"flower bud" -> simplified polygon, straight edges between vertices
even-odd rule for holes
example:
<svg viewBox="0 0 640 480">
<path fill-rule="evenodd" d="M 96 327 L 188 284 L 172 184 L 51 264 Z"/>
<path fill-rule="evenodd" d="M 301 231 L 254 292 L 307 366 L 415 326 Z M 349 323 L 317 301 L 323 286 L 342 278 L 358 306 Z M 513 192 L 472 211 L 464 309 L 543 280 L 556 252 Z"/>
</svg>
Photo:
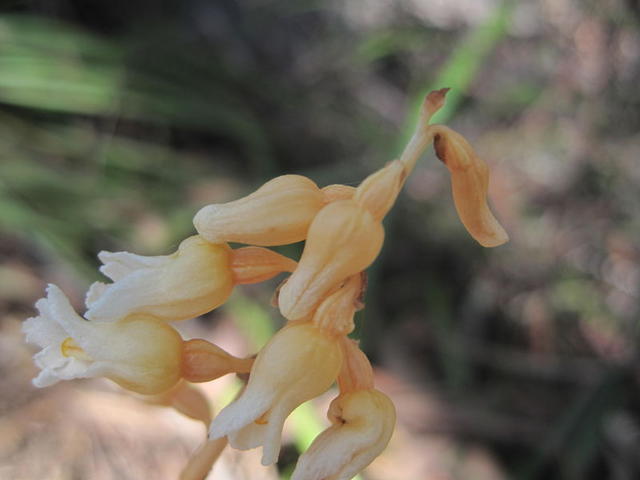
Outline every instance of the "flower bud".
<svg viewBox="0 0 640 480">
<path fill-rule="evenodd" d="M 87 319 L 104 322 L 123 318 L 133 313 L 150 315 L 159 319 L 170 321 L 192 318 L 212 310 L 227 300 L 234 286 L 232 271 L 230 267 L 231 249 L 225 244 L 212 244 L 197 235 L 184 240 L 174 254 L 165 256 L 148 257 L 136 255 L 126 252 L 100 252 L 99 257 L 104 264 L 100 271 L 113 280 L 113 284 L 105 284 L 98 282 L 92 285 L 87 295 Z"/>
<path fill-rule="evenodd" d="M 270 278 L 282 272 L 293 272 L 297 266 L 297 262 L 289 258 L 279 254 L 271 250 L 259 247 L 244 247 L 238 249 L 232 250 L 230 266 L 233 272 L 233 277 L 235 284 L 245 284 L 261 282 Z"/>
<path fill-rule="evenodd" d="M 340 285 L 346 278 L 367 268 L 376 258 L 382 246 L 384 238 L 384 231 L 380 222 L 375 220 L 371 214 L 352 200 L 344 200 L 330 203 L 319 212 L 310 227 L 306 244 L 297 268 L 280 290 L 278 300 L 280 311 L 289 320 L 301 319 L 311 313 L 318 303 Z"/>
<path fill-rule="evenodd" d="M 262 464 L 269 465 L 276 461 L 279 453 L 282 428 L 286 418 L 298 405 L 321 394 L 329 388 L 336 378 L 340 369 L 342 356 L 339 344 L 310 322 L 295 322 L 287 325 L 274 336 L 259 353 L 252 368 L 247 386 L 239 398 L 222 410 L 212 423 L 210 431 L 210 439 L 216 439 L 227 435 L 231 446 L 240 449 L 250 449 L 259 446 L 263 447 Z"/>
<path fill-rule="evenodd" d="M 331 402 L 328 415 L 332 425 L 317 437 L 306 452 L 301 455 L 290 480 L 349 480 L 374 460 L 386 447 L 393 432 L 396 417 L 394 405 L 385 394 L 373 389 L 368 389 L 342 394 Z"/>
<path fill-rule="evenodd" d="M 49 285 L 47 298 L 40 299 L 35 305 L 40 314 L 25 321 L 23 328 L 27 341 L 43 348 L 34 356 L 35 364 L 41 368 L 41 373 L 32 381 L 36 387 L 45 387 L 62 380 L 104 376 L 114 381 L 124 388 L 142 394 L 157 394 L 167 390 L 177 383 L 180 378 L 182 340 L 177 331 L 167 324 L 150 317 L 135 315 L 114 323 L 103 323 L 89 322 L 78 316 L 63 293 L 54 285 Z"/>
<path fill-rule="evenodd" d="M 183 351 L 182 374 L 183 378 L 191 382 L 205 382 L 213 380 L 229 373 L 248 373 L 251 369 L 253 363 L 253 359 L 241 359 L 231 355 L 219 347 L 203 339 L 194 339 L 185 341 Z"/>
<path fill-rule="evenodd" d="M 234 242 L 265 246 L 281 245 L 297 242 L 305 239 L 308 228 L 313 218 L 323 205 L 323 194 L 314 182 L 304 176 L 294 175 L 284 175 L 272 179 L 250 195 L 232 202 L 205 206 L 194 216 L 194 225 L 199 234 L 213 243 Z"/>
<path fill-rule="evenodd" d="M 462 136 L 448 127 L 438 125 L 432 127 L 434 131 L 434 146 L 437 156 L 447 167 L 450 171 L 453 197 L 457 212 L 463 224 L 473 238 L 485 247 L 495 247 L 507 242 L 509 238 L 506 232 L 491 212 L 487 203 L 487 195 L 489 179 L 489 171 L 485 162 L 476 155 L 472 148 Z"/>
<path fill-rule="evenodd" d="M 381 169 L 366 178 L 358 187 L 353 198 L 355 202 L 368 210 L 376 220 L 382 220 L 393 205 L 401 189 L 406 176 L 405 166 L 398 160 L 394 160 Z"/>
</svg>

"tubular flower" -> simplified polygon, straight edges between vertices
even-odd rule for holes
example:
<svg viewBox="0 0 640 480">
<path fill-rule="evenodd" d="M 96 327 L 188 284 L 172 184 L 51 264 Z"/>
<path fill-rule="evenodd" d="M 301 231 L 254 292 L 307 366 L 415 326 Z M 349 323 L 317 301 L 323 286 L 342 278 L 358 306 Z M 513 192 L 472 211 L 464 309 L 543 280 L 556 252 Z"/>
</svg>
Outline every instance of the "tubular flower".
<svg viewBox="0 0 640 480">
<path fill-rule="evenodd" d="M 374 261 L 381 249 L 384 238 L 384 231 L 381 223 L 373 217 L 371 213 L 352 200 L 343 200 L 330 203 L 319 212 L 311 225 L 303 253 L 296 269 L 280 290 L 278 298 L 278 305 L 283 316 L 290 320 L 302 319 L 311 313 L 321 300 L 333 291 L 348 277 L 364 270 Z"/>
<path fill-rule="evenodd" d="M 348 480 L 364 468 L 383 451 L 390 439 L 395 425 L 395 408 L 388 397 L 373 388 L 373 371 L 367 358 L 354 341 L 342 336 L 340 343 L 343 354 L 343 361 L 338 381 L 341 394 L 332 401 L 327 415 L 332 425 L 315 439 L 308 450 L 301 455 L 291 480 Z"/>
<path fill-rule="evenodd" d="M 487 203 L 487 195 L 489 180 L 489 172 L 488 167 L 484 161 L 478 157 L 464 137 L 448 127 L 437 125 L 432 127 L 434 132 L 434 148 L 439 159 L 446 165 L 450 172 L 453 197 L 456 209 L 461 220 L 470 235 L 483 246 L 488 247 L 498 246 L 508 241 L 509 237 L 492 213 Z"/>
<path fill-rule="evenodd" d="M 394 428 L 396 415 L 394 405 L 385 394 L 373 389 L 352 391 L 339 395 L 330 405 L 328 417 L 332 425 L 315 439 L 307 451 L 301 454 L 291 480 L 349 480 L 375 459 L 386 447 L 391 437 Z"/>
<path fill-rule="evenodd" d="M 40 314 L 25 321 L 23 328 L 28 342 L 37 345 L 43 349 L 33 357 L 41 372 L 32 382 L 38 387 L 46 387 L 61 380 L 105 376 L 125 388 L 141 394 L 158 394 L 174 386 L 180 378 L 182 348 L 183 342 L 177 331 L 165 323 L 150 317 L 139 315 L 130 317 L 114 323 L 97 323 L 89 322 L 78 316 L 61 290 L 54 285 L 49 285 L 47 298 L 40 299 L 36 304 Z"/>
<path fill-rule="evenodd" d="M 244 450 L 263 446 L 262 464 L 269 465 L 276 461 L 279 453 L 282 428 L 286 418 L 300 404 L 321 394 L 329 388 L 338 375 L 342 360 L 341 346 L 321 330 L 309 322 L 295 322 L 287 325 L 268 342 L 256 358 L 246 388 L 239 398 L 222 410 L 212 423 L 210 431 L 210 440 L 227 436 L 232 447 Z"/>
<path fill-rule="evenodd" d="M 402 154 L 399 161 L 405 166 L 406 174 L 410 173 L 427 146 L 432 142 L 437 156 L 447 167 L 451 175 L 452 192 L 457 212 L 463 224 L 472 237 L 483 246 L 488 247 L 498 246 L 508 241 L 508 235 L 489 209 L 487 202 L 487 194 L 489 179 L 489 172 L 486 163 L 479 158 L 465 139 L 458 133 L 443 125 L 428 125 L 431 118 L 444 104 L 448 87 L 430 92 L 426 97 L 421 109 L 416 130 Z"/>
<path fill-rule="evenodd" d="M 124 252 L 102 252 L 98 255 L 103 264 L 100 270 L 114 282 L 110 284 L 95 282 L 87 293 L 86 301 L 88 309 L 86 315 L 88 319 L 96 321 L 112 321 L 134 313 L 150 315 L 163 320 L 181 320 L 195 317 L 216 308 L 227 300 L 236 284 L 262 281 L 283 271 L 292 271 L 295 266 L 295 262 L 270 250 L 256 247 L 233 250 L 225 244 L 213 244 L 196 235 L 182 241 L 176 253 L 170 255 L 147 257 Z"/>
<path fill-rule="evenodd" d="M 289 244 L 304 240 L 311 221 L 324 204 L 324 195 L 315 183 L 306 177 L 297 175 L 283 175 L 270 180 L 250 195 L 230 203 L 208 205 L 199 210 L 194 218 L 194 225 L 199 234 L 213 243 L 235 242 L 266 246 Z"/>
</svg>

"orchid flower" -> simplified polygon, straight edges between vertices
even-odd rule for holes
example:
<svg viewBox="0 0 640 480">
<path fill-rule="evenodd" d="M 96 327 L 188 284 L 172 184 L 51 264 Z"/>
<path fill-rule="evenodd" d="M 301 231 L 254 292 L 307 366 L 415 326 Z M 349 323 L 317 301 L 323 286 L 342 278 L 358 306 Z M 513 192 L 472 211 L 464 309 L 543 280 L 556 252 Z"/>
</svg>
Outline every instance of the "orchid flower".
<svg viewBox="0 0 640 480">
<path fill-rule="evenodd" d="M 23 328 L 28 342 L 38 345 L 42 350 L 33 357 L 41 372 L 33 381 L 34 385 L 44 388 L 61 380 L 104 376 L 114 381 L 125 388 L 142 394 L 153 394 L 163 392 L 177 383 L 181 375 L 182 339 L 174 328 L 151 317 L 138 315 L 113 323 L 88 322 L 77 314 L 62 291 L 56 285 L 49 285 L 46 298 L 41 299 L 35 304 L 40 314 L 25 321 Z"/>
<path fill-rule="evenodd" d="M 214 420 L 210 429 L 210 439 L 220 438 L 226 435 L 232 447 L 244 450 L 263 446 L 262 464 L 267 465 L 276 462 L 280 449 L 281 435 L 284 421 L 297 406 L 319 395 L 328 389 L 335 380 L 340 370 L 342 355 L 339 344 L 324 331 L 309 322 L 289 323 L 273 337 L 259 353 L 252 368 L 248 383 L 239 398 L 223 409 Z"/>
<path fill-rule="evenodd" d="M 102 252 L 98 255 L 103 264 L 100 271 L 114 282 L 110 284 L 96 282 L 90 288 L 86 296 L 87 318 L 96 321 L 112 321 L 134 313 L 148 315 L 164 320 L 181 320 L 195 317 L 216 308 L 227 300 L 236 284 L 262 281 L 284 271 L 292 271 L 296 265 L 294 261 L 267 249 L 255 247 L 249 247 L 233 250 L 228 245 L 210 243 L 198 235 L 185 239 L 174 254 L 163 256 L 142 256 L 124 252 Z"/>
</svg>

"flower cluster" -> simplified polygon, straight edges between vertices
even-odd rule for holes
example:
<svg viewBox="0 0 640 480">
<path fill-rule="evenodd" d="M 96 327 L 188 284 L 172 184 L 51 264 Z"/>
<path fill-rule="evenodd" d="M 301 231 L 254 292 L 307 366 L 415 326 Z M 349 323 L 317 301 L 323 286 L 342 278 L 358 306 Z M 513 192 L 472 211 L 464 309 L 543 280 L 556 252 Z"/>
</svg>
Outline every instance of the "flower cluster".
<svg viewBox="0 0 640 480">
<path fill-rule="evenodd" d="M 461 135 L 444 126 L 428 124 L 431 117 L 443 104 L 447 89 L 432 92 L 425 98 L 416 132 L 400 158 L 366 178 L 357 188 L 336 184 L 321 188 L 305 176 L 285 175 L 273 179 L 248 196 L 226 204 L 205 206 L 193 218 L 198 234 L 183 241 L 176 252 L 168 256 L 146 257 L 124 252 L 100 252 L 101 271 L 112 283 L 95 282 L 87 291 L 85 319 L 77 315 L 60 289 L 50 284 L 46 297 L 36 303 L 39 315 L 24 322 L 27 340 L 42 349 L 34 358 L 41 371 L 33 383 L 41 388 L 61 380 L 103 376 L 134 392 L 149 395 L 205 422 L 209 419 L 185 382 L 207 382 L 228 373 L 249 373 L 248 382 L 239 397 L 220 412 L 210 425 L 209 442 L 228 442 L 236 449 L 262 448 L 262 464 L 276 463 L 280 449 L 282 428 L 287 417 L 300 404 L 321 394 L 337 382 L 339 393 L 328 410 L 331 426 L 319 435 L 297 463 L 293 480 L 350 479 L 366 466 L 387 446 L 395 424 L 395 409 L 389 398 L 374 388 L 372 368 L 357 343 L 347 337 L 354 330 L 353 314 L 364 306 L 365 270 L 375 261 L 385 240 L 382 220 L 393 205 L 405 181 L 421 154 L 430 143 L 450 171 L 454 202 L 463 224 L 474 238 L 484 246 L 497 246 L 509 239 L 487 206 L 488 170 Z M 237 358 L 203 339 L 183 340 L 170 322 L 192 318 L 215 309 L 226 301 L 236 284 L 261 282 L 282 272 L 292 273 L 277 292 L 275 303 L 287 323 L 252 360 Z M 298 263 L 264 247 L 304 241 L 305 246 Z M 213 460 L 224 445 L 219 443 L 201 450 Z M 232 250 L 226 242 L 253 245 Z"/>
</svg>

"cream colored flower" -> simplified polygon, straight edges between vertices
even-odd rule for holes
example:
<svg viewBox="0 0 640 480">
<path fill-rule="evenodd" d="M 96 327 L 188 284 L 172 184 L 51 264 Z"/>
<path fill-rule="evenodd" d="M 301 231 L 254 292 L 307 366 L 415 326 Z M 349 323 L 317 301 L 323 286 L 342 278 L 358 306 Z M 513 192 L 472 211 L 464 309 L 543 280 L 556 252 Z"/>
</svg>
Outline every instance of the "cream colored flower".
<svg viewBox="0 0 640 480">
<path fill-rule="evenodd" d="M 349 480 L 375 459 L 386 447 L 391 437 L 394 428 L 396 416 L 393 404 L 386 395 L 376 390 L 368 389 L 341 394 L 331 404 L 328 415 L 332 425 L 315 439 L 309 449 L 301 455 L 290 480 Z"/>
<path fill-rule="evenodd" d="M 46 298 L 41 299 L 35 304 L 40 314 L 25 321 L 23 328 L 27 341 L 42 348 L 34 357 L 35 362 L 42 372 L 32 381 L 38 387 L 45 387 L 62 380 L 104 376 L 114 381 L 125 388 L 143 394 L 153 394 L 162 392 L 173 386 L 180 378 L 182 348 L 183 342 L 177 331 L 165 323 L 149 317 L 137 315 L 114 323 L 99 323 L 86 321 L 76 313 L 61 290 L 54 285 L 49 285 Z"/>
<path fill-rule="evenodd" d="M 490 210 L 487 201 L 487 196 L 489 181 L 489 170 L 487 164 L 477 156 L 472 148 L 462 135 L 445 126 L 435 125 L 431 127 L 434 137 L 434 148 L 438 157 L 447 167 L 451 176 L 452 193 L 456 209 L 460 219 L 470 235 L 484 247 L 493 247 L 501 245 L 509 240 L 509 236 Z"/>
<path fill-rule="evenodd" d="M 281 434 L 285 419 L 300 404 L 319 395 L 328 389 L 337 377 L 341 366 L 342 356 L 339 344 L 311 323 L 297 323 L 289 324 L 279 331 L 259 353 L 252 369 L 246 388 L 239 398 L 222 410 L 212 423 L 209 438 L 214 439 L 227 435 L 231 446 L 243 450 L 263 446 L 262 464 L 267 465 L 276 462 L 280 449 Z"/>
<path fill-rule="evenodd" d="M 249 247 L 233 250 L 225 244 L 213 244 L 196 235 L 184 240 L 174 254 L 163 256 L 142 256 L 124 252 L 102 252 L 98 255 L 103 264 L 100 271 L 113 280 L 111 284 L 97 282 L 92 285 L 86 297 L 87 310 L 86 317 L 95 321 L 112 321 L 134 313 L 145 314 L 164 320 L 172 321 L 192 318 L 216 308 L 227 300 L 236 284 L 262 281 L 284 271 L 292 271 L 296 265 L 294 261 L 265 248 Z"/>
<path fill-rule="evenodd" d="M 322 192 L 315 183 L 306 177 L 298 175 L 282 175 L 271 180 L 246 197 L 224 204 L 214 204 L 203 207 L 194 217 L 194 225 L 199 234 L 211 242 L 235 242 L 266 246 L 287 244 L 304 240 L 311 221 L 324 204 L 325 200 Z"/>
<path fill-rule="evenodd" d="M 353 200 L 341 200 L 330 203 L 320 211 L 311 224 L 304 250 L 297 267 L 294 272 L 280 290 L 278 297 L 278 305 L 283 316 L 291 321 L 301 319 L 309 315 L 323 299 L 337 289 L 346 278 L 364 270 L 374 261 L 381 249 L 384 238 L 384 230 L 380 221 L 375 219 L 371 213 Z"/>
</svg>

